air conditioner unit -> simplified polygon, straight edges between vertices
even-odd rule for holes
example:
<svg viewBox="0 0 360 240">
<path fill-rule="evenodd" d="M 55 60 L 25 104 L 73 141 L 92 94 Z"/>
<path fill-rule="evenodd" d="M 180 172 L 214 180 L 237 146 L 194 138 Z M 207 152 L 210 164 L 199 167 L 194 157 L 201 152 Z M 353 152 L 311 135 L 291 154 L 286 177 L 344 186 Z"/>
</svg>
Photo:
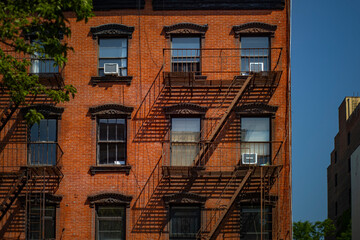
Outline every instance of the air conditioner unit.
<svg viewBox="0 0 360 240">
<path fill-rule="evenodd" d="M 104 66 L 104 74 L 107 75 L 114 75 L 119 76 L 119 68 L 117 63 L 105 63 Z"/>
<path fill-rule="evenodd" d="M 122 161 L 114 161 L 114 164 L 118 165 L 122 164 Z"/>
<path fill-rule="evenodd" d="M 243 153 L 242 156 L 242 164 L 257 164 L 257 153 Z"/>
<path fill-rule="evenodd" d="M 264 63 L 262 62 L 250 62 L 250 72 L 257 72 L 264 71 Z"/>
</svg>

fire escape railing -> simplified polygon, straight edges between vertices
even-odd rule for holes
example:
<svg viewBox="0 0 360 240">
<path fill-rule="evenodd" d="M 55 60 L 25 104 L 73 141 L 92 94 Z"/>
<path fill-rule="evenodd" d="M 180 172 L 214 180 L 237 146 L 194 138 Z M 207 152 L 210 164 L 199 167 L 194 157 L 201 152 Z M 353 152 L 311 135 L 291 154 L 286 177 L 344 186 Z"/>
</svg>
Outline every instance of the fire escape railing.
<svg viewBox="0 0 360 240">
<path fill-rule="evenodd" d="M 238 104 L 245 93 L 248 95 L 251 94 L 251 87 L 256 86 L 254 76 L 266 77 L 271 76 L 267 73 L 281 71 L 281 48 L 272 48 L 270 49 L 259 49 L 252 51 L 249 49 L 197 49 L 190 49 L 194 56 L 179 57 L 179 53 L 174 57 L 173 51 L 179 50 L 184 51 L 189 49 L 164 49 L 164 64 L 159 71 L 134 116 L 134 122 L 139 121 L 135 126 L 136 136 L 146 124 L 162 114 L 160 113 L 153 113 L 154 106 L 165 87 L 165 82 L 162 82 L 161 74 L 164 74 L 164 80 L 168 77 L 172 77 L 171 73 L 180 72 L 180 73 L 191 72 L 195 82 L 198 75 L 206 75 L 207 79 L 204 84 L 208 83 L 222 85 L 225 80 L 229 80 L 226 86 L 232 86 L 237 76 L 243 77 L 240 87 L 237 83 L 238 91 L 231 103 L 227 106 L 224 112 L 222 108 L 222 116 L 216 122 L 214 127 L 210 129 L 194 161 L 194 166 L 205 166 L 215 150 L 226 129 L 226 125 L 234 109 Z M 135 223 L 139 221 L 141 216 L 146 209 L 153 195 L 161 182 L 162 176 L 161 166 L 165 163 L 162 154 L 141 191 L 133 207 L 134 210 L 140 210 L 140 214 L 134 219 Z M 271 78 L 270 88 L 273 83 L 276 89 L 277 83 Z M 264 52 L 267 54 L 260 54 L 260 51 Z M 174 77 L 181 76 L 175 74 Z M 196 86 L 195 83 L 190 86 Z M 170 75 L 165 74 L 170 73 Z"/>
</svg>

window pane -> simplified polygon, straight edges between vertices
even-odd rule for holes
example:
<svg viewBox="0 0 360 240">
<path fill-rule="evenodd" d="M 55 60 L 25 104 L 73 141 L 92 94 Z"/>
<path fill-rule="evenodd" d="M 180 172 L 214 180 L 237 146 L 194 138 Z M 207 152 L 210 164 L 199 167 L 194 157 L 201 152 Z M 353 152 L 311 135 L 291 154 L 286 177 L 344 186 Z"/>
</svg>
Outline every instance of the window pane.
<svg viewBox="0 0 360 240">
<path fill-rule="evenodd" d="M 36 123 L 31 126 L 30 135 L 30 141 L 38 141 L 39 139 L 39 132 L 38 134 L 39 129 L 39 125 L 40 124 Z"/>
<path fill-rule="evenodd" d="M 100 139 L 98 140 L 107 140 L 107 119 L 100 119 L 99 122 L 99 137 Z"/>
<path fill-rule="evenodd" d="M 105 63 L 117 63 L 120 69 L 121 66 L 122 67 L 126 67 L 126 64 L 127 60 L 125 59 L 100 59 L 99 62 L 99 67 L 103 68 Z"/>
<path fill-rule="evenodd" d="M 200 132 L 200 118 L 172 118 L 172 131 L 187 132 Z"/>
<path fill-rule="evenodd" d="M 99 42 L 99 57 L 101 58 L 112 57 L 116 58 L 116 57 L 120 58 L 121 57 L 126 57 L 127 55 L 127 39 L 100 39 Z"/>
<path fill-rule="evenodd" d="M 200 208 L 198 207 L 173 207 L 172 206 L 170 215 L 171 219 L 170 228 L 170 235 L 171 239 L 179 238 L 182 239 L 195 239 L 200 226 Z"/>
<path fill-rule="evenodd" d="M 108 130 L 109 128 L 108 135 L 108 140 L 116 140 L 116 119 L 108 119 Z"/>
<path fill-rule="evenodd" d="M 57 140 L 57 136 L 56 129 L 57 131 L 56 127 L 57 121 L 56 119 L 49 119 L 47 120 L 48 124 L 48 141 L 51 141 L 56 142 Z"/>
<path fill-rule="evenodd" d="M 119 232 L 100 232 L 99 235 L 99 240 L 120 240 L 124 239 L 123 237 L 123 233 Z"/>
<path fill-rule="evenodd" d="M 97 211 L 97 215 L 100 217 L 112 217 L 110 216 L 124 217 L 125 211 L 124 207 L 113 207 L 99 206 Z"/>
<path fill-rule="evenodd" d="M 125 119 L 117 119 L 117 140 L 126 140 L 126 136 Z"/>
<path fill-rule="evenodd" d="M 99 219 L 99 230 L 101 231 L 108 230 L 106 231 L 116 230 L 120 231 L 122 228 L 122 222 L 119 220 L 107 220 Z"/>
<path fill-rule="evenodd" d="M 241 40 L 241 48 L 268 48 L 269 46 L 269 38 L 267 37 L 242 37 Z"/>
<path fill-rule="evenodd" d="M 47 135 L 48 137 L 47 121 L 46 119 L 42 119 L 41 121 L 40 119 L 39 132 L 39 141 L 46 141 L 48 140 Z"/>
<path fill-rule="evenodd" d="M 107 144 L 99 144 L 99 164 L 107 164 Z"/>
<path fill-rule="evenodd" d="M 108 146 L 108 153 L 109 157 L 108 162 L 109 163 L 113 164 L 117 159 L 116 158 L 116 144 L 114 143 L 109 143 Z"/>
<path fill-rule="evenodd" d="M 180 38 L 174 37 L 176 38 L 172 38 L 172 48 L 185 49 L 199 49 L 200 47 L 200 38 L 196 37 L 190 38 L 192 37 L 186 38 L 178 37 Z"/>
<path fill-rule="evenodd" d="M 270 141 L 270 123 L 269 118 L 242 118 L 241 121 L 241 137 L 242 141 L 255 142 L 260 141 L 258 142 L 263 142 Z"/>
<path fill-rule="evenodd" d="M 116 164 L 125 164 L 126 158 L 126 143 L 118 143 L 117 145 L 118 149 L 117 156 L 117 160 Z"/>
</svg>

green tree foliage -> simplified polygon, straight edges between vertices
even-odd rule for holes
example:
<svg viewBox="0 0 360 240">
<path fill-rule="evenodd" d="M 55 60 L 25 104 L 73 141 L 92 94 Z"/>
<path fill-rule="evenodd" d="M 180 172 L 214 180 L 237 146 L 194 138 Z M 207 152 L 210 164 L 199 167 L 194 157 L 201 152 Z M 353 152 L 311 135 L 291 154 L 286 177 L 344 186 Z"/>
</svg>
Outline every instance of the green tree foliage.
<svg viewBox="0 0 360 240">
<path fill-rule="evenodd" d="M 64 41 L 59 38 L 59 35 L 63 35 L 65 39 L 71 37 L 71 31 L 68 18 L 70 14 L 78 20 L 87 22 L 92 15 L 92 0 L 1 0 L 0 5 L 0 78 L 0 89 L 8 91 L 13 102 L 19 104 L 25 104 L 25 97 L 29 95 L 44 94 L 51 98 L 55 103 L 69 101 L 71 96 L 73 97 L 77 90 L 71 85 L 67 85 L 60 89 L 49 89 L 40 83 L 37 75 L 29 75 L 28 70 L 31 63 L 30 59 L 19 58 L 14 56 L 32 56 L 37 54 L 46 58 L 50 58 L 54 59 L 56 65 L 63 66 L 67 60 L 67 52 L 73 49 Z M 37 121 L 43 116 L 35 111 L 28 112 L 27 117 L 28 121 Z M 35 41 L 31 41 L 25 36 L 31 36 Z"/>
<path fill-rule="evenodd" d="M 294 240 L 321 240 L 325 238 L 326 237 L 334 236 L 336 231 L 335 225 L 333 223 L 330 219 L 327 219 L 323 221 L 324 222 L 319 221 L 312 223 L 308 221 L 303 222 L 299 221 L 300 222 L 295 222 L 293 226 L 293 236 Z"/>
</svg>

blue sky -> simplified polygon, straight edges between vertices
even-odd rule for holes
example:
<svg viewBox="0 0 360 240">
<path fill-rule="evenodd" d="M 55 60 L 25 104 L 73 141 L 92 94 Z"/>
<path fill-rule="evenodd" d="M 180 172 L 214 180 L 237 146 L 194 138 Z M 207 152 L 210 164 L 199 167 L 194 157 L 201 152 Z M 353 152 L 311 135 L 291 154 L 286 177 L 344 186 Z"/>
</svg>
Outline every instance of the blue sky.
<svg viewBox="0 0 360 240">
<path fill-rule="evenodd" d="M 292 94 L 293 160 L 293 221 L 308 220 L 312 221 L 323 220 L 327 217 L 327 168 L 330 162 L 330 154 L 333 148 L 333 141 L 338 129 L 338 108 L 345 96 L 351 96 L 360 94 L 360 16 L 359 12 L 360 2 L 352 0 L 292 0 Z"/>
</svg>

